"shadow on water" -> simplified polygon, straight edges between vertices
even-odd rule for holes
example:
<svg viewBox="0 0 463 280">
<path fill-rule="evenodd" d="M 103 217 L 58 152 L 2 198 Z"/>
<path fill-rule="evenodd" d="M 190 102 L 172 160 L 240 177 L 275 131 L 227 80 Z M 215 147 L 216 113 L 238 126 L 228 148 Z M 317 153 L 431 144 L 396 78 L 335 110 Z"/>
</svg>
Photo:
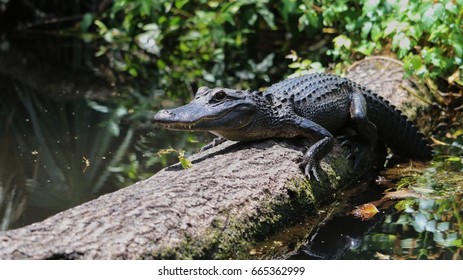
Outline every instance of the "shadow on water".
<svg viewBox="0 0 463 280">
<path fill-rule="evenodd" d="M 365 220 L 346 214 L 353 205 L 358 205 L 369 202 L 373 200 L 378 200 L 382 194 L 382 189 L 370 187 L 359 194 L 349 198 L 341 208 L 337 210 L 338 214 L 335 215 L 328 220 L 319 224 L 311 233 L 307 239 L 306 243 L 299 248 L 298 252 L 291 257 L 291 259 L 340 259 L 350 250 L 357 247 L 365 235 L 384 219 L 384 213 L 379 213 L 369 220 Z"/>
</svg>

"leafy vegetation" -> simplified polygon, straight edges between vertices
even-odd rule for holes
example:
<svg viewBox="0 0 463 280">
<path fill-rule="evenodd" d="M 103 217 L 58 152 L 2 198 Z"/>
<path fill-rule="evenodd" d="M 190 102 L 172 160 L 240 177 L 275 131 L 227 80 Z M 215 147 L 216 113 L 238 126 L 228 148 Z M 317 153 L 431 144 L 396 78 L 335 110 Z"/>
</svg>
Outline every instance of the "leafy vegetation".
<svg viewBox="0 0 463 280">
<path fill-rule="evenodd" d="M 462 104 L 463 14 L 463 0 L 432 1 L 394 0 L 343 0 L 339 1 L 293 0 L 237 0 L 217 1 L 213 0 L 139 1 L 116 0 L 113 5 L 101 15 L 88 13 L 83 18 L 80 27 L 85 36 L 99 40 L 98 56 L 107 58 L 121 81 L 144 84 L 140 88 L 148 88 L 153 94 L 146 92 L 129 93 L 129 98 L 121 99 L 122 106 L 131 106 L 126 110 L 135 113 L 148 108 L 156 110 L 160 107 L 167 107 L 186 102 L 199 86 L 215 86 L 260 88 L 288 76 L 331 69 L 340 74 L 346 66 L 365 56 L 374 55 L 394 56 L 402 60 L 407 74 L 413 74 L 423 79 L 432 89 L 436 100 L 445 108 L 458 108 Z M 138 118 L 133 114 L 129 114 L 129 118 Z M 444 92 L 456 92 L 450 96 Z"/>
<path fill-rule="evenodd" d="M 281 67 L 282 58 L 288 54 L 293 60 L 298 54 L 305 59 L 290 64 L 292 69 L 322 69 L 320 62 L 326 67 L 334 62 L 338 70 L 363 56 L 378 54 L 394 55 L 403 60 L 408 73 L 424 78 L 441 79 L 451 86 L 463 88 L 463 82 L 461 77 L 463 53 L 463 0 L 432 1 L 394 0 L 383 1 L 375 0 L 347 0 L 337 1 L 291 0 L 287 1 L 243 0 L 216 1 L 212 0 L 142 1 L 116 0 L 111 9 L 95 21 L 100 35 L 107 43 L 100 47 L 99 55 L 107 55 L 118 69 L 136 77 L 153 77 L 152 73 L 142 65 L 153 64 L 157 76 L 165 77 L 158 81 L 159 86 L 165 88 L 169 96 L 180 96 L 200 85 L 208 84 L 232 86 L 255 86 L 263 82 L 268 82 L 271 74 L 275 74 L 277 79 L 289 73 L 287 67 Z M 84 29 L 91 27 L 87 19 L 81 23 Z"/>
</svg>

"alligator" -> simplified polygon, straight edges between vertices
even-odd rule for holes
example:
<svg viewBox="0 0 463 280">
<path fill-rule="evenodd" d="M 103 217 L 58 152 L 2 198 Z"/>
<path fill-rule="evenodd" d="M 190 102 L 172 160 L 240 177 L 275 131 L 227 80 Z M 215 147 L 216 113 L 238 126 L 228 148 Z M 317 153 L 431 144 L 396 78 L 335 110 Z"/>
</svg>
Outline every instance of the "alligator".
<svg viewBox="0 0 463 280">
<path fill-rule="evenodd" d="M 320 182 L 319 163 L 334 147 L 334 134 L 345 129 L 353 129 L 360 140 L 362 148 L 353 150 L 349 156 L 360 158 L 370 151 L 378 141 L 386 145 L 399 157 L 427 161 L 433 157 L 432 147 L 411 121 L 385 99 L 351 80 L 336 75 L 318 73 L 288 79 L 272 85 L 264 91 L 258 91 L 200 87 L 194 98 L 189 104 L 173 109 L 158 111 L 153 120 L 162 127 L 173 130 L 208 131 L 218 136 L 207 148 L 226 140 L 245 141 L 272 138 L 291 138 L 302 136 L 315 142 L 307 150 L 301 160 L 300 165 L 309 180 L 313 177 Z"/>
</svg>

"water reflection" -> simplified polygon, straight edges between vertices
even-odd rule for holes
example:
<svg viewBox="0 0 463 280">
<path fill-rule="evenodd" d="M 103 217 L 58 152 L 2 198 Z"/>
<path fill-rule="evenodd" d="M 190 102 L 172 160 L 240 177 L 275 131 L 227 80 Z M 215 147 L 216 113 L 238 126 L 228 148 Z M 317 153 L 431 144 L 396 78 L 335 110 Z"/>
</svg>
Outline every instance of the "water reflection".
<svg viewBox="0 0 463 280">
<path fill-rule="evenodd" d="M 405 210 L 399 213 L 387 215 L 384 222 L 380 227 L 364 237 L 360 245 L 345 256 L 345 258 L 362 258 L 366 256 L 374 256 L 378 253 L 385 255 L 393 259 L 463 259 L 463 254 L 462 250 L 463 240 L 462 234 L 463 230 L 462 216 L 463 212 L 463 195 L 459 195 L 444 199 L 409 199 Z"/>
<path fill-rule="evenodd" d="M 462 220 L 463 208 L 463 194 L 454 197 L 438 199 L 407 199 L 401 203 L 406 206 L 402 212 L 393 208 L 377 215 L 373 219 L 365 221 L 346 215 L 337 216 L 318 228 L 315 232 L 311 234 L 306 244 L 301 247 L 298 253 L 294 255 L 292 259 L 463 259 L 463 224 Z"/>
<path fill-rule="evenodd" d="M 110 114 L 105 114 L 91 109 L 84 98 L 67 101 L 56 101 L 36 95 L 18 82 L 3 77 L 1 81 L 4 97 L 0 102 L 0 144 L 2 148 L 0 153 L 1 219 L 1 229 L 13 228 L 40 220 L 52 214 L 82 203 L 95 197 L 104 192 L 115 190 L 117 186 L 108 178 L 112 175 L 107 166 L 116 164 L 132 142 L 134 133 L 132 129 L 126 129 L 117 136 L 111 129 Z"/>
</svg>

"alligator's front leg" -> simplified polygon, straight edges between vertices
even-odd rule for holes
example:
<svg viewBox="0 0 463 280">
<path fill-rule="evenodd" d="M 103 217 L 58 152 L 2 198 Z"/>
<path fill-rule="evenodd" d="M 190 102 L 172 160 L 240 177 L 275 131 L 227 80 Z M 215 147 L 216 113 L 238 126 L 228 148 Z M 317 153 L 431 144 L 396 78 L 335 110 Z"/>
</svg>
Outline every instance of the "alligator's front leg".
<svg viewBox="0 0 463 280">
<path fill-rule="evenodd" d="M 210 149 L 219 145 L 228 140 L 222 137 L 217 137 L 213 139 L 212 142 L 204 146 L 200 149 L 200 152 Z"/>
<path fill-rule="evenodd" d="M 324 158 L 332 149 L 334 145 L 334 139 L 331 133 L 323 127 L 310 120 L 301 117 L 297 117 L 293 124 L 297 130 L 298 134 L 307 138 L 312 139 L 318 139 L 307 151 L 304 155 L 300 164 L 301 168 L 303 168 L 305 174 L 310 181 L 312 175 L 317 181 L 321 181 L 318 173 L 318 169 L 321 168 L 319 164 L 322 158 Z"/>
</svg>

